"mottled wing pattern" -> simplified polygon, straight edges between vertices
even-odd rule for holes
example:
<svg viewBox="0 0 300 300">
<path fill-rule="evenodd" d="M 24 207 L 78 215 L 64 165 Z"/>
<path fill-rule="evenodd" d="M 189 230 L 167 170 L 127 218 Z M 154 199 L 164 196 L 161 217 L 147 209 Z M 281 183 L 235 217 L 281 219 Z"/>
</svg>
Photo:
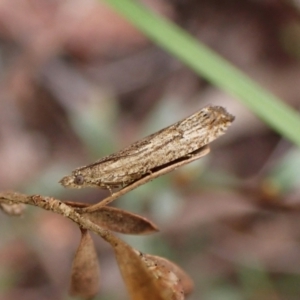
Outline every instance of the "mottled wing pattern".
<svg viewBox="0 0 300 300">
<path fill-rule="evenodd" d="M 198 149 L 208 144 L 219 136 L 222 135 L 235 118 L 223 108 L 218 106 L 208 106 L 187 118 L 142 139 L 118 152 L 105 157 L 87 166 L 75 169 L 70 176 L 64 177 L 60 182 L 66 187 L 79 188 L 89 186 L 97 186 L 103 188 L 108 188 L 123 186 L 137 180 L 146 174 L 150 173 L 155 169 L 187 156 Z"/>
</svg>

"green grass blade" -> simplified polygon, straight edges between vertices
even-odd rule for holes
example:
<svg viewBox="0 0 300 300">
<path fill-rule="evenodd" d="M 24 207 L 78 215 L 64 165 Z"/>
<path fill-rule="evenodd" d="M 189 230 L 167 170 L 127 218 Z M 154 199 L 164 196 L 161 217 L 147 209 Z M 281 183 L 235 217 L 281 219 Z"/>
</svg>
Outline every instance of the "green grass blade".
<svg viewBox="0 0 300 300">
<path fill-rule="evenodd" d="M 284 103 L 279 99 L 261 87 L 214 52 L 202 44 L 181 28 L 167 20 L 155 14 L 137 2 L 132 0 L 104 0 L 112 7 L 121 14 L 152 40 L 188 66 L 198 74 L 217 86 L 235 96 L 257 115 L 275 130 L 294 143 L 300 146 L 300 135 L 298 132 L 300 128 L 300 118 L 298 113 Z"/>
</svg>

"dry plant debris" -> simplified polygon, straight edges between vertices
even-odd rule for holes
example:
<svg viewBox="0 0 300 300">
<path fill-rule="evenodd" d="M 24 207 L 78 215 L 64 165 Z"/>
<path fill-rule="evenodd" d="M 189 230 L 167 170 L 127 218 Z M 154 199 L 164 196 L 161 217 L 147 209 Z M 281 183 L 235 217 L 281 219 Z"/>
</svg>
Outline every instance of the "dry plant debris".
<svg viewBox="0 0 300 300">
<path fill-rule="evenodd" d="M 70 295 L 79 296 L 85 299 L 91 299 L 99 292 L 100 270 L 94 244 L 89 231 L 96 233 L 112 246 L 123 278 L 132 300 L 139 300 L 148 299 L 151 294 L 151 299 L 164 300 L 183 300 L 193 289 L 193 283 L 190 277 L 176 265 L 164 258 L 141 253 L 127 244 L 111 232 L 112 231 L 128 234 L 149 234 L 158 231 L 157 226 L 145 218 L 123 210 L 105 206 L 109 203 L 139 186 L 181 166 L 197 159 L 209 153 L 209 146 L 203 146 L 192 156 L 174 163 L 146 176 L 119 190 L 95 205 L 89 205 L 68 201 L 64 202 L 52 197 L 37 195 L 27 195 L 10 191 L 0 193 L 0 201 L 1 207 L 8 214 L 13 216 L 22 213 L 21 208 L 27 205 L 32 205 L 61 215 L 71 220 L 77 224 L 81 232 L 81 240 L 72 264 Z"/>
</svg>

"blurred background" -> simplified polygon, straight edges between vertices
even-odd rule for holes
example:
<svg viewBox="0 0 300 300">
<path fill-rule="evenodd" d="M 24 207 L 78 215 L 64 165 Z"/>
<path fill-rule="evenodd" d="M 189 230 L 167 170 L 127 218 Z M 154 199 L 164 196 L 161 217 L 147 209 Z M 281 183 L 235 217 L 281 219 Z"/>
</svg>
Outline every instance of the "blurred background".
<svg viewBox="0 0 300 300">
<path fill-rule="evenodd" d="M 197 76 L 180 62 L 154 44 L 102 2 L 71 0 L 1 0 L 0 5 L 0 190 L 13 190 L 25 193 L 51 196 L 64 200 L 94 203 L 107 196 L 108 192 L 94 189 L 66 190 L 57 182 L 75 168 L 92 162 L 191 114 L 208 104 L 222 105 L 237 118 L 226 134 L 211 145 L 211 153 L 204 158 L 143 186 L 116 201 L 113 205 L 139 214 L 155 222 L 161 231 L 150 236 L 121 236 L 124 240 L 140 251 L 165 257 L 175 262 L 191 275 L 195 283 L 195 290 L 189 300 L 300 299 L 300 153 L 298 149 L 268 127 L 235 99 Z M 300 108 L 300 2 L 296 0 L 201 0 L 144 0 L 143 4 L 178 24 L 295 109 Z M 69 299 L 68 288 L 71 263 L 80 238 L 80 232 L 74 224 L 60 216 L 29 206 L 22 217 L 11 217 L 0 212 L 0 299 L 10 300 L 21 299 Z M 96 299 L 128 299 L 111 248 L 98 237 L 94 236 L 101 267 L 101 291 Z"/>
</svg>

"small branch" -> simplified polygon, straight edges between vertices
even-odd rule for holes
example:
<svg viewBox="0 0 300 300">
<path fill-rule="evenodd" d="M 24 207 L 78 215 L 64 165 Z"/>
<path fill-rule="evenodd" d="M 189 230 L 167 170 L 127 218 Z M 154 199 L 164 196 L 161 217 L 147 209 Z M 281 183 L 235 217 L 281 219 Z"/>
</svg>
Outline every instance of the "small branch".
<svg viewBox="0 0 300 300">
<path fill-rule="evenodd" d="M 61 215 L 68 218 L 77 224 L 82 228 L 90 230 L 99 235 L 110 244 L 118 244 L 120 240 L 115 236 L 108 230 L 101 227 L 92 222 L 87 218 L 79 213 L 71 207 L 59 200 L 51 197 L 47 197 L 39 195 L 27 195 L 10 191 L 5 192 L 0 192 L 0 203 L 4 203 L 10 205 L 21 203 L 36 206 L 41 208 Z"/>
</svg>

